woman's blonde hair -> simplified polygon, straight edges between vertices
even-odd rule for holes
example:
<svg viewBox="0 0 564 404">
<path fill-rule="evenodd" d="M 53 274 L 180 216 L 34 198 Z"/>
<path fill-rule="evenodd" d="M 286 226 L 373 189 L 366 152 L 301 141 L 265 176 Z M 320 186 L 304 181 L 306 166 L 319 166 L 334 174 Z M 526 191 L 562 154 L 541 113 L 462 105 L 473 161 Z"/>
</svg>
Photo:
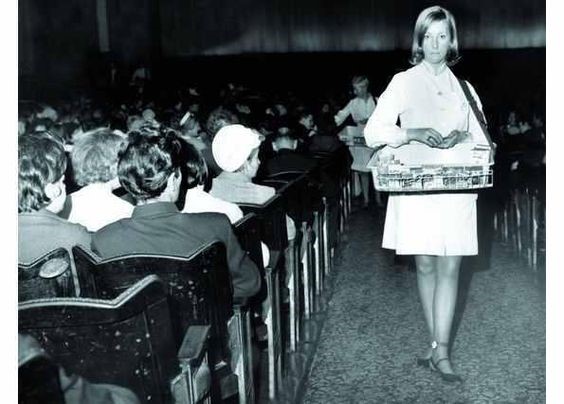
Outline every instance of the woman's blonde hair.
<svg viewBox="0 0 564 404">
<path fill-rule="evenodd" d="M 438 21 L 446 21 L 450 36 L 450 45 L 446 57 L 446 64 L 449 66 L 456 64 L 460 58 L 458 48 L 457 30 L 455 20 L 452 14 L 444 8 L 439 6 L 433 6 L 425 9 L 420 13 L 416 21 L 413 34 L 411 58 L 409 60 L 412 65 L 417 65 L 424 59 L 424 55 L 422 47 L 422 42 L 425 34 L 431 24 Z"/>
</svg>

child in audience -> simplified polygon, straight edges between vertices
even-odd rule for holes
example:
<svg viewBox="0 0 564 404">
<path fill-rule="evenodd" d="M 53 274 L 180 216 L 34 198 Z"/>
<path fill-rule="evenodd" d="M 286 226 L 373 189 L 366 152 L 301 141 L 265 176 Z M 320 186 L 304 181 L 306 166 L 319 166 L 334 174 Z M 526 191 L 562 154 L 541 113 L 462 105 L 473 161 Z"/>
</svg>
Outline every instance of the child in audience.
<svg viewBox="0 0 564 404">
<path fill-rule="evenodd" d="M 305 172 L 312 169 L 317 165 L 316 161 L 302 154 L 297 151 L 298 145 L 298 140 L 291 132 L 276 132 L 272 138 L 272 147 L 275 154 L 264 163 L 265 167 L 265 174 L 268 176 L 274 175 L 282 172 L 293 171 Z"/>
<path fill-rule="evenodd" d="M 25 135 L 19 138 L 18 155 L 19 170 L 18 181 L 18 261 L 22 263 L 29 263 L 49 252 L 61 247 L 70 250 L 75 244 L 89 245 L 92 237 L 83 226 L 71 223 L 57 216 L 63 208 L 66 195 L 66 188 L 64 182 L 64 174 L 67 163 L 64 147 L 60 141 L 47 133 Z"/>
<path fill-rule="evenodd" d="M 213 180 L 210 194 L 221 199 L 236 203 L 243 203 L 262 204 L 275 195 L 275 188 L 252 183 L 252 179 L 256 176 L 260 163 L 258 155 L 261 137 L 258 133 L 240 124 L 223 126 L 216 134 L 212 143 L 212 152 L 215 160 L 223 171 Z"/>
<path fill-rule="evenodd" d="M 218 131 L 212 143 L 212 151 L 216 161 L 223 171 L 213 180 L 210 194 L 221 199 L 236 203 L 263 204 L 275 195 L 275 189 L 271 187 L 252 183 L 258 171 L 260 163 L 258 156 L 259 149 L 262 139 L 259 133 L 242 125 L 236 124 L 225 126 Z M 296 228 L 292 220 L 286 216 L 288 236 L 288 240 L 295 238 Z"/>
<path fill-rule="evenodd" d="M 124 147 L 126 140 L 107 129 L 100 129 L 83 135 L 75 144 L 71 153 L 71 158 L 75 180 L 81 189 L 69 195 L 67 200 L 70 205 L 69 221 L 83 225 L 90 231 L 94 232 L 108 224 L 123 218 L 130 217 L 133 210 L 133 205 L 121 198 L 114 195 L 112 191 L 120 187 L 117 175 L 118 153 Z"/>
<path fill-rule="evenodd" d="M 131 218 L 121 219 L 102 228 L 93 235 L 92 249 L 105 258 L 134 253 L 148 253 L 170 255 L 189 256 L 199 248 L 210 241 L 217 240 L 225 244 L 229 269 L 231 274 L 235 298 L 251 297 L 260 289 L 261 279 L 257 268 L 240 246 L 233 232 L 228 218 L 224 214 L 212 213 L 187 214 L 179 212 L 175 204 L 178 199 L 182 177 L 182 170 L 186 163 L 186 143 L 172 131 L 163 131 L 152 136 L 132 134 L 128 147 L 121 156 L 118 165 L 118 176 L 121 184 L 136 202 Z"/>
<path fill-rule="evenodd" d="M 186 193 L 184 207 L 182 212 L 188 213 L 216 212 L 225 214 L 233 224 L 242 219 L 244 215 L 242 211 L 236 204 L 214 197 L 204 190 L 204 186 L 208 173 L 207 167 L 203 157 L 196 148 L 189 144 L 186 146 L 187 183 L 188 189 Z M 269 261 L 269 251 L 266 244 L 262 243 L 263 266 L 267 266 Z"/>
<path fill-rule="evenodd" d="M 230 202 L 214 197 L 204 190 L 204 186 L 208 173 L 208 169 L 203 157 L 199 151 L 193 146 L 188 144 L 186 148 L 187 182 L 188 189 L 186 193 L 184 209 L 182 211 L 186 213 L 217 212 L 227 215 L 231 223 L 235 223 L 244 216 L 240 208 L 234 203 Z"/>
</svg>

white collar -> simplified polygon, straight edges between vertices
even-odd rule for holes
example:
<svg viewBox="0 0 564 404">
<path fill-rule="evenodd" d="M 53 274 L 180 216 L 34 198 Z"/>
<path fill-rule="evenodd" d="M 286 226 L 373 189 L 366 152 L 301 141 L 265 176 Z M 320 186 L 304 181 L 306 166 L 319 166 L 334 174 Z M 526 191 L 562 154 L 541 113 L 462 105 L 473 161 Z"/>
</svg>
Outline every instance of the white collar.
<svg viewBox="0 0 564 404">
<path fill-rule="evenodd" d="M 434 77 L 437 77 L 444 73 L 444 72 L 448 70 L 448 66 L 443 62 L 440 67 L 438 73 L 435 73 L 435 69 L 431 66 L 432 65 L 424 60 L 420 63 L 422 65 L 425 71 L 429 74 Z"/>
</svg>

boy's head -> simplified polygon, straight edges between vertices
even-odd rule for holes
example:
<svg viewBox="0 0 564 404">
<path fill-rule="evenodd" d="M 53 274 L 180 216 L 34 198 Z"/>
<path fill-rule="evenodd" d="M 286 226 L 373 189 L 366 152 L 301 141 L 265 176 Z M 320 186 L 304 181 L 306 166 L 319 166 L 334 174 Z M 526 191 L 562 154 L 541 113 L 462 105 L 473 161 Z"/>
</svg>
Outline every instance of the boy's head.
<svg viewBox="0 0 564 404">
<path fill-rule="evenodd" d="M 215 160 L 221 169 L 228 172 L 240 172 L 250 178 L 254 178 L 258 170 L 260 162 L 258 158 L 258 151 L 261 141 L 261 137 L 259 133 L 249 128 L 239 124 L 225 126 L 218 131 L 213 140 L 212 145 L 212 152 Z"/>
<path fill-rule="evenodd" d="M 290 150 L 296 150 L 298 145 L 298 140 L 292 135 L 288 132 L 284 133 L 277 132 L 274 136 L 272 140 L 272 147 L 275 152 L 285 149 Z"/>
</svg>

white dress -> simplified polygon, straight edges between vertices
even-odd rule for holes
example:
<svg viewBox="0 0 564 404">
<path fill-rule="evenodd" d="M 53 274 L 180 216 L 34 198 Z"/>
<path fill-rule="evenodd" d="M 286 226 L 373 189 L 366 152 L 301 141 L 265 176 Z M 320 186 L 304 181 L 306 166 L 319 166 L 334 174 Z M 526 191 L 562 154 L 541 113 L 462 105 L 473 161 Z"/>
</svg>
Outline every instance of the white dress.
<svg viewBox="0 0 564 404">
<path fill-rule="evenodd" d="M 471 132 L 473 142 L 487 144 L 487 140 L 454 74 L 447 66 L 436 76 L 424 61 L 420 64 L 395 75 L 380 98 L 375 110 L 368 122 L 364 132 L 367 145 L 373 147 L 385 144 L 392 147 L 397 147 L 405 143 L 407 128 L 433 128 L 445 137 L 453 130 L 462 130 Z M 390 194 L 386 216 L 382 247 L 396 250 L 397 254 L 452 256 L 474 255 L 478 254 L 476 206 L 477 195 L 473 193 L 454 193 L 450 194 Z M 482 106 L 474 89 L 469 85 L 470 90 L 480 110 Z M 396 125 L 399 116 L 401 128 Z"/>
<path fill-rule="evenodd" d="M 341 125 L 349 115 L 350 115 L 362 134 L 365 125 L 360 123 L 370 117 L 376 107 L 375 101 L 372 95 L 370 93 L 366 100 L 356 97 L 349 101 L 347 105 L 335 115 L 334 119 L 337 126 Z M 367 165 L 374 152 L 371 148 L 359 145 L 352 146 L 348 146 L 353 158 L 351 169 L 355 171 L 370 172 L 370 170 Z"/>
</svg>

